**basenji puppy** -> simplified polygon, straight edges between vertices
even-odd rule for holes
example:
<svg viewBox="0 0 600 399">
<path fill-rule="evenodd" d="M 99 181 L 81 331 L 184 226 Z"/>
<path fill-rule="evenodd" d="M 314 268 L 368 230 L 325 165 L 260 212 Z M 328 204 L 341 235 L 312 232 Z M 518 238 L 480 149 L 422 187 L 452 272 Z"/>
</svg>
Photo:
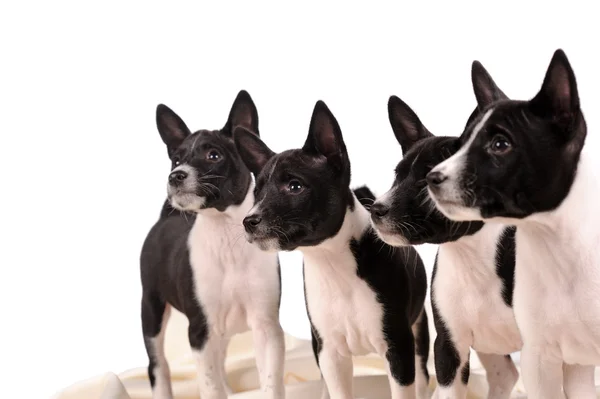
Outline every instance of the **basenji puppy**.
<svg viewBox="0 0 600 399">
<path fill-rule="evenodd" d="M 318 101 L 314 109 L 306 141 L 302 149 L 293 149 L 277 154 L 243 126 L 235 131 L 235 142 L 242 158 L 256 177 L 255 203 L 244 221 L 248 241 L 269 252 L 300 250 L 304 257 L 304 281 L 306 302 L 311 328 L 314 353 L 325 383 L 322 398 L 353 399 L 353 369 L 352 356 L 374 353 L 386 360 L 392 399 L 428 398 L 428 373 L 426 367 L 429 348 L 429 335 L 424 304 L 427 286 L 425 267 L 416 250 L 410 247 L 395 250 L 379 240 L 370 225 L 369 212 L 364 206 L 375 198 L 368 188 L 350 189 L 350 161 L 338 122 L 323 101 Z"/>
<path fill-rule="evenodd" d="M 493 81 L 485 76 L 474 75 L 474 89 L 481 113 L 463 133 L 460 147 L 452 156 L 435 166 L 427 175 L 428 190 L 438 209 L 449 218 L 456 221 L 482 221 L 516 225 L 516 260 L 513 305 L 516 319 L 523 341 L 521 357 L 521 373 L 529 399 L 551 399 L 564 397 L 581 399 L 596 398 L 594 379 L 595 365 L 600 364 L 600 254 L 600 216 L 596 210 L 600 196 L 600 187 L 595 166 L 583 149 L 587 133 L 586 123 L 581 109 L 576 79 L 570 64 L 563 50 L 556 50 L 539 91 L 529 102 L 506 99 Z"/>
<path fill-rule="evenodd" d="M 172 399 L 169 367 L 164 352 L 165 331 L 171 306 L 186 315 L 189 321 L 188 337 L 197 366 L 200 395 L 202 399 L 223 399 L 231 391 L 227 386 L 224 364 L 228 342 L 232 335 L 252 330 L 261 387 L 266 397 L 276 399 L 284 398 L 283 372 L 284 362 L 284 337 L 279 321 L 281 284 L 278 254 L 263 251 L 245 241 L 242 221 L 254 203 L 254 183 L 250 172 L 240 157 L 234 143 L 232 133 L 235 126 L 242 126 L 258 137 L 258 116 L 256 108 L 249 94 L 242 90 L 236 98 L 224 127 L 219 130 L 200 130 L 192 133 L 180 117 L 165 105 L 158 105 L 156 113 L 158 129 L 172 163 L 167 185 L 168 199 L 164 204 L 159 219 L 148 234 L 141 253 L 142 306 L 141 313 L 144 339 L 149 359 L 148 371 L 154 398 Z"/>
</svg>

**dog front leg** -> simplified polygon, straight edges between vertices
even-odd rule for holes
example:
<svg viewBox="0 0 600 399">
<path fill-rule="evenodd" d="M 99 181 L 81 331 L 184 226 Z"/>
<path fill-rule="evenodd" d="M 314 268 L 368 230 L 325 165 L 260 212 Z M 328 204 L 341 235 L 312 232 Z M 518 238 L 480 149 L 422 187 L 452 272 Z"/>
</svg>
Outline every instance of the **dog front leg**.
<svg viewBox="0 0 600 399">
<path fill-rule="evenodd" d="M 438 399 L 465 399 L 467 396 L 467 386 L 470 372 L 469 357 L 470 350 L 469 346 L 459 345 L 455 344 L 447 334 L 437 334 L 434 345 L 434 357 L 436 374 L 438 385 L 433 396 Z"/>
<path fill-rule="evenodd" d="M 260 381 L 262 391 L 268 393 L 268 398 L 277 399 L 284 399 L 285 395 L 285 388 L 283 379 L 284 367 L 285 347 L 283 330 L 277 321 L 261 321 L 254 324 L 252 331 L 254 340 L 257 368 L 259 372 Z"/>
<path fill-rule="evenodd" d="M 206 327 L 206 322 L 202 317 L 195 319 L 190 319 L 190 323 L 188 332 L 191 349 L 197 365 L 200 397 L 203 399 L 227 399 L 227 394 L 225 388 L 223 370 L 222 357 L 223 353 L 222 348 L 222 338 L 210 333 Z"/>
<path fill-rule="evenodd" d="M 232 395 L 233 391 L 227 380 L 227 373 L 225 367 L 228 347 L 229 343 L 229 339 L 222 339 L 220 343 L 221 351 L 220 355 L 219 364 L 221 364 L 224 388 L 227 395 Z"/>
<path fill-rule="evenodd" d="M 488 354 L 477 352 L 478 357 L 483 367 L 486 371 L 487 380 L 489 388 L 487 399 L 510 399 L 512 391 L 519 377 L 519 374 L 514 363 L 509 355 Z"/>
<path fill-rule="evenodd" d="M 562 368 L 562 362 L 555 360 L 551 360 L 542 356 L 534 346 L 529 346 L 525 344 L 521 352 L 521 372 L 528 399 L 563 399 L 562 386 L 563 377 Z"/>
<path fill-rule="evenodd" d="M 563 364 L 563 382 L 565 395 L 569 399 L 596 399 L 597 397 L 595 383 L 595 366 L 587 366 Z"/>
<path fill-rule="evenodd" d="M 324 397 L 329 397 L 332 399 L 353 399 L 353 365 L 351 356 L 343 356 L 336 351 L 328 348 L 325 343 L 319 354 L 319 364 L 323 379 L 327 389 L 323 392 Z M 325 396 L 327 391 L 329 395 Z"/>
</svg>

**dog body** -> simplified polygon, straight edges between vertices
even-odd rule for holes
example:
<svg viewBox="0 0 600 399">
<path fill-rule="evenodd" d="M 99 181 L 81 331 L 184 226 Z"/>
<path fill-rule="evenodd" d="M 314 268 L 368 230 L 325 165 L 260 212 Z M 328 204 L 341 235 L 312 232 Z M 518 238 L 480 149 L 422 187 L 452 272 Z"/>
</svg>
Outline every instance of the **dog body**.
<svg viewBox="0 0 600 399">
<path fill-rule="evenodd" d="M 203 399 L 224 399 L 229 391 L 224 366 L 227 345 L 232 335 L 249 330 L 253 331 L 258 370 L 262 389 L 272 398 L 284 398 L 283 373 L 284 346 L 282 329 L 279 324 L 279 308 L 281 292 L 280 272 L 277 254 L 265 253 L 244 240 L 242 221 L 254 202 L 252 177 L 239 157 L 232 139 L 232 128 L 240 123 L 258 133 L 258 119 L 254 103 L 246 92 L 242 91 L 235 100 L 226 126 L 218 131 L 199 131 L 192 134 L 179 117 L 164 105 L 157 107 L 157 124 L 173 164 L 169 177 L 168 196 L 159 219 L 146 238 L 141 254 L 142 302 L 142 327 L 149 360 L 148 371 L 154 398 L 172 398 L 169 367 L 164 352 L 164 335 L 171 306 L 184 313 L 189 321 L 188 337 L 197 364 L 200 394 Z"/>
<path fill-rule="evenodd" d="M 600 255 L 597 250 L 600 234 L 596 211 L 600 190 L 594 167 L 582 152 L 587 132 L 586 124 L 580 107 L 575 76 L 563 51 L 556 50 L 539 93 L 529 101 L 513 101 L 506 98 L 480 64 L 474 61 L 473 74 L 474 88 L 482 114 L 462 134 L 462 147 L 454 155 L 436 166 L 427 176 L 428 189 L 439 210 L 452 220 L 480 220 L 516 224 L 516 262 L 514 302 L 515 315 L 523 340 L 521 360 L 523 378 L 529 399 L 562 398 L 562 389 L 569 398 L 595 398 L 594 370 L 600 361 Z"/>
<path fill-rule="evenodd" d="M 520 350 L 522 344 L 512 308 L 512 301 L 515 258 L 514 247 L 515 228 L 500 224 L 476 222 L 452 222 L 436 210 L 427 192 L 426 174 L 436 165 L 458 150 L 461 140 L 457 137 L 435 137 L 423 124 L 411 108 L 395 95 L 389 99 L 388 108 L 391 125 L 404 154 L 396 169 L 396 178 L 391 189 L 374 203 L 371 208 L 373 226 L 384 241 L 396 246 L 415 245 L 426 243 L 439 244 L 432 280 L 431 293 L 433 314 L 437 335 L 434 348 L 437 382 L 436 398 L 466 398 L 469 373 L 469 350 L 473 347 L 487 372 L 490 398 L 509 398 L 518 377 L 517 369 L 508 354 Z M 469 120 L 477 116 L 477 108 Z"/>
<path fill-rule="evenodd" d="M 275 154 L 260 139 L 241 128 L 234 133 L 238 150 L 249 168 L 256 176 L 256 203 L 244 221 L 248 240 L 267 251 L 300 249 L 304 256 L 304 281 L 306 302 L 311 328 L 314 353 L 325 383 L 322 398 L 352 399 L 352 356 L 378 353 L 387 363 L 392 398 L 428 398 L 428 376 L 426 365 L 429 347 L 429 339 L 424 302 L 427 286 L 425 267 L 413 247 L 394 250 L 378 240 L 370 225 L 369 214 L 364 205 L 374 201 L 374 195 L 365 187 L 350 191 L 350 163 L 337 121 L 323 102 L 318 101 L 313 113 L 308 137 L 303 148 Z"/>
</svg>

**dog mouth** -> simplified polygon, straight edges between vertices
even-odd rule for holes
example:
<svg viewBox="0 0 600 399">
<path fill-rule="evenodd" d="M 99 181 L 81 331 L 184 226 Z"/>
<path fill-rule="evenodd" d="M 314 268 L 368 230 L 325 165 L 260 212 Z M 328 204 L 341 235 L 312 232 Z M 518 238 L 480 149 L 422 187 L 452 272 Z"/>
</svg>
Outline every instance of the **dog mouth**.
<svg viewBox="0 0 600 399">
<path fill-rule="evenodd" d="M 169 201 L 174 208 L 183 211 L 199 211 L 204 205 L 206 201 L 204 197 L 200 197 L 195 193 L 191 192 L 179 191 L 173 193 L 169 193 L 168 198 Z"/>
<path fill-rule="evenodd" d="M 380 222 L 374 222 L 373 225 L 375 231 L 378 237 L 384 242 L 389 245 L 394 246 L 404 246 L 411 245 L 410 241 L 406 236 L 392 228 L 392 227 L 379 221 Z"/>
<path fill-rule="evenodd" d="M 276 252 L 280 250 L 279 241 L 277 237 L 270 234 L 266 234 L 246 233 L 246 238 L 249 243 L 255 245 L 259 248 L 264 251 L 271 252 Z"/>
<path fill-rule="evenodd" d="M 400 246 L 407 246 L 411 245 L 408 239 L 404 236 L 400 234 L 387 231 L 383 231 L 377 230 L 377 234 L 382 241 L 391 246 L 399 247 Z"/>
<path fill-rule="evenodd" d="M 464 207 L 462 202 L 455 198 L 450 199 L 442 193 L 437 190 L 433 190 L 430 188 L 428 188 L 428 192 L 429 196 L 435 203 L 437 205 L 444 207 Z"/>
</svg>

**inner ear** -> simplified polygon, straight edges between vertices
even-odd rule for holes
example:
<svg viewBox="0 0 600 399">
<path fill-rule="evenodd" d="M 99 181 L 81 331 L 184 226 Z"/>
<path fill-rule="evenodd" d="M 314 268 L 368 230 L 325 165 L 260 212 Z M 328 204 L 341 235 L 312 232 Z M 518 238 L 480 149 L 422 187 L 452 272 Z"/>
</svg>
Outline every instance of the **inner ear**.
<svg viewBox="0 0 600 399">
<path fill-rule="evenodd" d="M 159 104 L 156 109 L 156 121 L 158 130 L 163 141 L 166 144 L 168 151 L 170 157 L 172 154 L 191 133 L 189 129 L 179 116 L 167 106 L 163 104 Z"/>
<path fill-rule="evenodd" d="M 256 176 L 259 174 L 266 164 L 275 154 L 257 135 L 242 126 L 237 126 L 234 130 L 233 138 L 237 151 L 247 168 Z"/>
<path fill-rule="evenodd" d="M 580 107 L 576 81 L 574 73 L 564 51 L 559 49 L 554 54 L 547 71 L 540 91 L 530 103 L 533 105 L 533 109 L 540 114 L 551 114 L 556 117 L 561 118 L 568 117 L 576 112 Z"/>
<path fill-rule="evenodd" d="M 428 137 L 434 136 L 423 124 L 415 113 L 406 103 L 396 96 L 390 96 L 388 103 L 388 114 L 391 125 L 396 138 L 402 148 L 403 154 L 407 152 L 419 141 Z"/>
<path fill-rule="evenodd" d="M 304 151 L 315 154 L 320 154 L 326 157 L 329 163 L 339 169 L 344 166 L 346 155 L 346 150 L 341 133 L 341 130 L 337 121 L 334 116 L 324 102 L 319 100 L 316 104 L 313 113 L 310 124 L 309 131 L 306 141 L 303 147 Z"/>
<path fill-rule="evenodd" d="M 482 111 L 495 102 L 500 100 L 504 100 L 508 99 L 504 92 L 497 86 L 491 76 L 479 61 L 473 61 L 472 65 L 471 74 L 473 88 L 478 104 L 479 110 Z"/>
<path fill-rule="evenodd" d="M 259 136 L 258 119 L 258 115 L 256 107 L 252 99 L 247 91 L 241 90 L 235 99 L 229 114 L 228 119 L 223 129 L 224 134 L 232 135 L 237 126 L 241 126 Z"/>
</svg>

